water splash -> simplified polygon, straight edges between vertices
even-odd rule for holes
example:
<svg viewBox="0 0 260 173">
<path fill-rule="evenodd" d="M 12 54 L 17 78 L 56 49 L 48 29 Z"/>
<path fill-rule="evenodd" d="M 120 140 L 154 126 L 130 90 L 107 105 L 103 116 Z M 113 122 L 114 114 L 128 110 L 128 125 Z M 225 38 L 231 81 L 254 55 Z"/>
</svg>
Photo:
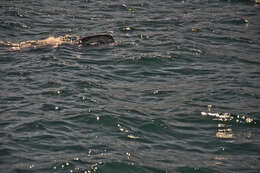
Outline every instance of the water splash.
<svg viewBox="0 0 260 173">
<path fill-rule="evenodd" d="M 252 134 L 251 130 L 247 128 L 243 130 L 239 130 L 235 125 L 235 124 L 239 125 L 238 127 L 241 125 L 252 124 L 256 124 L 256 121 L 252 118 L 251 118 L 247 115 L 242 115 L 227 113 L 222 113 L 214 112 L 213 107 L 212 105 L 208 105 L 208 109 L 207 112 L 201 112 L 201 115 L 204 116 L 213 117 L 213 120 L 218 121 L 215 134 L 216 138 L 221 139 L 228 143 L 235 143 L 233 142 L 242 143 L 251 140 L 252 136 Z"/>
<path fill-rule="evenodd" d="M 207 112 L 201 112 L 202 117 L 203 116 L 208 116 L 213 117 L 216 119 L 214 120 L 225 121 L 234 121 L 237 123 L 256 124 L 256 120 L 255 122 L 254 119 L 249 117 L 248 115 L 243 115 L 227 113 L 223 113 L 213 112 L 213 107 L 212 105 L 208 105 L 208 109 Z"/>
</svg>

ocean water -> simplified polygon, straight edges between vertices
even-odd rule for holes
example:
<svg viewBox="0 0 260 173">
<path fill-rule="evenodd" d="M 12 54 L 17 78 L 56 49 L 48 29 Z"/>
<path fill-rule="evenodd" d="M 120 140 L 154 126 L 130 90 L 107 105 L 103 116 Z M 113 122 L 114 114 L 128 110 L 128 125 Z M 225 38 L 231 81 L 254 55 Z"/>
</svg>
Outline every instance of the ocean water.
<svg viewBox="0 0 260 173">
<path fill-rule="evenodd" d="M 90 48 L 66 45 L 55 48 L 50 47 L 36 50 L 9 51 L 0 46 L 0 172 L 11 173 L 129 173 L 182 173 L 231 172 L 258 173 L 260 169 L 260 4 L 245 0 L 164 0 L 160 1 L 150 0 L 54 0 L 0 0 L 0 40 L 14 42 L 43 39 L 52 36 L 60 36 L 69 34 L 78 36 L 110 33 L 116 41 L 115 45 Z"/>
</svg>

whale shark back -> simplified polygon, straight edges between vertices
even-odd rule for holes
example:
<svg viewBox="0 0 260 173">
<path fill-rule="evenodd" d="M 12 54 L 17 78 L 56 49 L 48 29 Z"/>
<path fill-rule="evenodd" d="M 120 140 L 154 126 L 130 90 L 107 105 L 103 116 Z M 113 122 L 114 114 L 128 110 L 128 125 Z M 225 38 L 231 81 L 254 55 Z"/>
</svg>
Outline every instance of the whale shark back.
<svg viewBox="0 0 260 173">
<path fill-rule="evenodd" d="M 86 46 L 97 46 L 102 45 L 111 44 L 115 42 L 113 37 L 110 35 L 95 35 L 93 36 L 87 36 L 79 39 L 79 43 Z"/>
</svg>

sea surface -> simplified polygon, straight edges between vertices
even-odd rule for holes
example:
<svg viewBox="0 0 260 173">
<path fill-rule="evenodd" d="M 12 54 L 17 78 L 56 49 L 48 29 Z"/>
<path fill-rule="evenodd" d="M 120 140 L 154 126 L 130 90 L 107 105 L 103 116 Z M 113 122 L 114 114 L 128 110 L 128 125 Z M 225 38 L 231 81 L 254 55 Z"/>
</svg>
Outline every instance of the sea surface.
<svg viewBox="0 0 260 173">
<path fill-rule="evenodd" d="M 5 173 L 190 173 L 227 173 L 231 172 L 260 173 L 260 4 L 245 0 L 88 0 L 0 0 L 0 41 L 16 42 L 45 39 L 49 36 L 111 34 L 116 41 L 115 45 L 96 47 L 73 46 L 63 45 L 55 48 L 49 47 L 35 50 L 31 49 L 12 51 L 0 46 L 0 172 Z"/>
</svg>

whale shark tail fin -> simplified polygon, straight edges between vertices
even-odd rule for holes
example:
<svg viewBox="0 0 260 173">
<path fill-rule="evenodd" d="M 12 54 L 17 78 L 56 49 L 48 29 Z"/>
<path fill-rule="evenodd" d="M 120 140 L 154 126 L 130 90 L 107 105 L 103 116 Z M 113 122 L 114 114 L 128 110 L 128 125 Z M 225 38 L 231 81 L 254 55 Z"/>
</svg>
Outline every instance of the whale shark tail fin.
<svg viewBox="0 0 260 173">
<path fill-rule="evenodd" d="M 94 46 L 105 45 L 115 43 L 114 39 L 111 35 L 105 34 L 106 35 L 101 35 L 87 36 L 79 39 L 79 44 L 85 45 L 88 46 Z"/>
</svg>

